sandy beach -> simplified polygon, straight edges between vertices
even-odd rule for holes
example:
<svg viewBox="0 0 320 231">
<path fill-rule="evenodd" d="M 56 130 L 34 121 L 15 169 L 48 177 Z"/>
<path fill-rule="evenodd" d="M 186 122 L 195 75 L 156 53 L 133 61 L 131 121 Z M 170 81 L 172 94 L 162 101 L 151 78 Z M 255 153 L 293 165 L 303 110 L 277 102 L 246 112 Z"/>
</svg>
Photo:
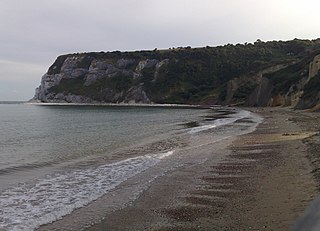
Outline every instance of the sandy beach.
<svg viewBox="0 0 320 231">
<path fill-rule="evenodd" d="M 288 230 L 317 195 L 320 183 L 319 163 L 320 129 L 320 114 L 281 108 L 266 108 L 256 109 L 250 108 L 251 111 L 261 115 L 264 119 L 252 133 L 221 140 L 214 143 L 198 147 L 191 151 L 205 153 L 199 161 L 196 156 L 188 163 L 170 170 L 167 174 L 157 178 L 133 200 L 127 204 L 120 206 L 117 202 L 118 197 L 125 197 L 130 195 L 130 189 L 138 184 L 139 176 L 131 178 L 126 184 L 128 190 L 114 191 L 109 195 L 103 197 L 83 208 L 76 211 L 60 220 L 48 225 L 41 227 L 37 230 L 152 230 L 160 231 L 179 230 Z"/>
</svg>

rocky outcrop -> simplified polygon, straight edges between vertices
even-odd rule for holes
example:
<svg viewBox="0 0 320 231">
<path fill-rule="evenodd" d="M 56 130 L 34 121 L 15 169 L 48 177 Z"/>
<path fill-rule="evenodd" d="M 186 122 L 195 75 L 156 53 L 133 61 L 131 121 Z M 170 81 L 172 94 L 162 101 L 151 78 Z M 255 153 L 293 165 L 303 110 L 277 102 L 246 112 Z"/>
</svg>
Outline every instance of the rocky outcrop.
<svg viewBox="0 0 320 231">
<path fill-rule="evenodd" d="M 312 78 L 317 75 L 320 69 L 320 54 L 316 56 L 315 56 L 313 60 L 310 64 L 309 66 L 309 70 L 308 81 Z"/>
<path fill-rule="evenodd" d="M 282 106 L 289 106 L 299 108 L 301 109 L 313 107 L 320 103 L 320 93 L 312 93 L 312 97 L 307 97 L 309 91 L 306 87 L 310 81 L 318 75 L 320 68 L 320 55 L 316 55 L 309 64 L 308 62 L 304 67 L 302 64 L 297 64 L 294 62 L 286 64 L 278 65 L 271 67 L 252 75 L 247 75 L 232 79 L 227 84 L 225 104 L 243 104 L 247 106 L 257 106 L 262 107 L 269 106 L 273 107 Z M 284 74 L 286 71 L 288 76 L 282 74 L 282 79 L 278 78 L 274 79 L 272 73 L 275 76 L 282 71 Z M 289 78 L 288 75 L 293 75 L 294 81 Z M 283 86 L 280 90 L 276 88 L 280 86 Z M 292 70 L 295 72 L 292 74 Z"/>
<path fill-rule="evenodd" d="M 82 94 L 81 89 L 77 95 L 77 91 L 73 92 L 70 86 L 71 92 L 66 89 L 59 89 L 60 86 L 71 80 L 76 80 L 76 84 L 80 84 L 79 88 L 90 91 L 90 87 L 96 84 L 100 81 L 105 81 L 109 78 L 111 83 L 117 81 L 117 78 L 125 77 L 132 81 L 142 76 L 141 72 L 145 69 L 156 67 L 157 70 L 168 62 L 168 60 L 159 61 L 154 59 L 143 60 L 139 61 L 132 59 L 126 59 L 122 58 L 116 61 L 116 65 L 109 61 L 82 56 L 76 55 L 72 55 L 65 58 L 60 68 L 56 65 L 51 66 L 49 71 L 41 78 L 41 84 L 36 90 L 33 100 L 42 102 L 77 103 L 95 103 L 99 102 L 112 103 L 152 103 L 144 90 L 143 84 L 141 83 L 131 86 L 127 89 L 114 89 L 114 86 L 100 88 L 101 93 L 97 92 L 89 94 Z M 83 61 L 87 58 L 87 68 L 83 66 Z"/>
<path fill-rule="evenodd" d="M 74 95 L 70 93 L 59 93 L 57 94 L 48 94 L 48 95 L 45 101 L 41 101 L 43 102 L 52 103 L 80 103 L 78 104 L 86 103 L 84 104 L 98 103 L 98 101 L 93 100 L 90 98 L 84 96 L 78 95 Z"/>
<path fill-rule="evenodd" d="M 241 105 L 252 106 L 290 106 L 302 109 L 320 104 L 320 82 L 319 78 L 320 62 L 320 39 L 316 41 L 305 41 L 295 40 L 287 42 L 261 42 L 256 44 L 232 45 L 221 46 L 215 48 L 209 47 L 193 49 L 189 47 L 165 50 L 126 52 L 100 52 L 73 54 L 59 56 L 42 77 L 40 86 L 36 90 L 33 100 L 39 102 L 98 103 L 168 103 Z"/>
<path fill-rule="evenodd" d="M 268 106 L 270 99 L 272 95 L 273 86 L 271 82 L 268 78 L 263 77 L 258 85 L 249 96 L 247 99 L 246 104 L 248 106 L 259 106 L 261 107 Z"/>
<path fill-rule="evenodd" d="M 155 70 L 154 77 L 153 81 L 156 81 L 159 74 L 159 72 L 160 68 L 168 64 L 169 63 L 169 59 L 165 59 L 161 61 L 156 64 L 155 68 L 156 68 Z"/>
<path fill-rule="evenodd" d="M 135 70 L 137 71 L 135 72 L 141 73 L 142 70 L 146 68 L 151 68 L 155 66 L 159 63 L 159 61 L 155 59 L 146 59 L 148 60 L 143 60 L 139 62 Z"/>
<path fill-rule="evenodd" d="M 151 103 L 150 99 L 147 96 L 144 90 L 143 89 L 143 85 L 139 85 L 141 86 L 135 86 L 129 89 L 126 95 L 126 97 L 124 101 L 124 103 L 139 103 L 139 104 L 143 103 L 147 103 L 147 104 Z"/>
<path fill-rule="evenodd" d="M 280 70 L 285 68 L 290 64 L 282 64 L 280 65 L 276 65 L 265 69 L 257 73 L 249 75 L 242 76 L 228 81 L 227 86 L 227 94 L 226 99 L 224 103 L 227 104 L 234 104 L 243 103 L 249 106 L 267 106 L 271 96 L 272 85 L 268 79 L 263 77 L 266 74 L 272 73 Z"/>
<path fill-rule="evenodd" d="M 309 71 L 308 78 L 304 78 L 304 80 L 300 85 L 301 90 L 299 95 L 300 95 L 298 102 L 297 100 L 296 108 L 299 109 L 305 109 L 312 108 L 313 111 L 319 111 L 320 106 L 320 55 L 316 55 L 313 60 L 310 64 L 309 67 Z"/>
</svg>

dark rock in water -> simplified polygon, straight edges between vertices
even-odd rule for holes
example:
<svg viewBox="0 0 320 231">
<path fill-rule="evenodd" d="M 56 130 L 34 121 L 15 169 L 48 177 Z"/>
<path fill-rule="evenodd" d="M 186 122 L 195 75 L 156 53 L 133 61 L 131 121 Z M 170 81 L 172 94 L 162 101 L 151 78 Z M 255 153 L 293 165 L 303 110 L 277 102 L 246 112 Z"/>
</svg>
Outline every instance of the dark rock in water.
<svg viewBox="0 0 320 231">
<path fill-rule="evenodd" d="M 200 126 L 200 125 L 197 121 L 194 121 L 186 123 L 183 125 L 187 128 L 192 128 Z"/>
</svg>

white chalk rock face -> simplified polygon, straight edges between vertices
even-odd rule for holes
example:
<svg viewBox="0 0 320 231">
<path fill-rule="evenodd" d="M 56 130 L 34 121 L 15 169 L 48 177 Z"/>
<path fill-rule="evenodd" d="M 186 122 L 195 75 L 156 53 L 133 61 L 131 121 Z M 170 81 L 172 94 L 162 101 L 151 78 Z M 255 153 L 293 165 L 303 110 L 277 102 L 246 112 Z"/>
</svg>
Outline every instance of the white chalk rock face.
<svg viewBox="0 0 320 231">
<path fill-rule="evenodd" d="M 100 57 L 96 58 L 89 55 L 77 54 L 59 57 L 42 78 L 40 86 L 36 90 L 33 101 L 67 103 L 118 103 L 152 103 L 144 90 L 144 84 L 140 82 L 143 76 L 141 71 L 146 68 L 154 68 L 158 71 L 160 67 L 168 62 L 168 60 L 160 61 L 153 59 L 142 60 L 122 58 L 118 59 L 104 59 Z"/>
</svg>

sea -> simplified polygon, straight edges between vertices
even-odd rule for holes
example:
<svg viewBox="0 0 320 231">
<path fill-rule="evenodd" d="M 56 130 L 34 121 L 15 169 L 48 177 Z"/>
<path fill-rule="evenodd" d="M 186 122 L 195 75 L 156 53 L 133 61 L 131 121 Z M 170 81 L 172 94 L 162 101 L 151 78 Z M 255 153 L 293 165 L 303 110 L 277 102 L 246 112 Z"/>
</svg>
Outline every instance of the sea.
<svg viewBox="0 0 320 231">
<path fill-rule="evenodd" d="M 54 222 L 78 208 L 84 207 L 115 189 L 119 187 L 130 178 L 156 166 L 163 161 L 175 156 L 177 152 L 195 145 L 202 145 L 253 131 L 261 121 L 260 117 L 246 110 L 231 108 L 216 107 L 206 108 L 184 107 L 172 105 L 159 107 L 153 106 L 71 105 L 32 105 L 34 104 L 0 102 L 0 230 L 14 231 L 19 230 L 35 230 L 42 225 Z"/>
</svg>

